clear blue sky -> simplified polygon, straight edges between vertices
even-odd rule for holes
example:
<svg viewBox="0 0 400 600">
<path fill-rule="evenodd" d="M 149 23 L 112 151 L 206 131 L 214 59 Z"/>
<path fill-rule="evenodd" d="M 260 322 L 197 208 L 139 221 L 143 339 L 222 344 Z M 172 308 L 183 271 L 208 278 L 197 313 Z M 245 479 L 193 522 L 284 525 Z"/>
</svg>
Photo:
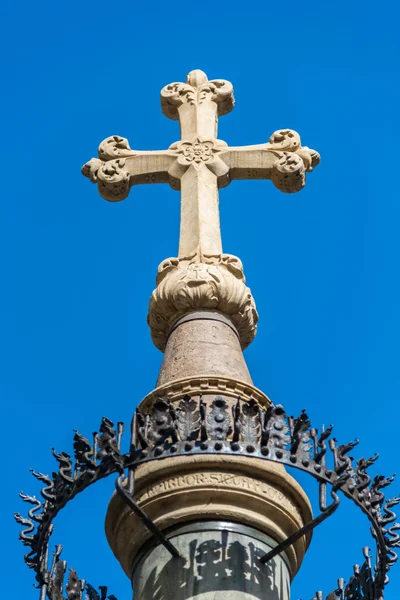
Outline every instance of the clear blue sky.
<svg viewBox="0 0 400 600">
<path fill-rule="evenodd" d="M 294 414 L 307 407 L 315 425 L 335 423 L 338 440 L 362 439 L 355 456 L 381 453 L 378 470 L 390 475 L 399 467 L 394 455 L 400 391 L 399 356 L 400 325 L 398 155 L 399 109 L 399 10 L 396 2 L 275 2 L 269 1 L 233 2 L 29 2 L 2 2 L 1 67 L 2 165 L 0 240 L 2 293 L 0 297 L 1 350 L 0 379 L 3 411 L 2 540 L 3 597 L 36 598 L 32 574 L 23 564 L 23 550 L 11 513 L 22 508 L 17 493 L 39 491 L 27 468 L 50 472 L 54 467 L 49 447 L 69 451 L 74 427 L 90 435 L 103 415 L 128 422 L 137 403 L 154 385 L 162 355 L 152 344 L 146 323 L 147 303 L 160 261 L 177 253 L 180 196 L 167 186 L 135 187 L 127 202 L 108 204 L 80 173 L 80 166 L 94 155 L 100 141 L 114 133 L 128 138 L 134 149 L 166 148 L 179 138 L 178 125 L 161 115 L 158 93 L 164 84 L 183 80 L 190 69 L 201 68 L 211 77 L 233 81 L 237 103 L 234 111 L 220 121 L 220 137 L 233 145 L 265 142 L 274 130 L 288 127 L 300 132 L 303 143 L 319 150 L 323 159 L 302 193 L 290 197 L 276 191 L 270 182 L 235 182 L 220 193 L 224 251 L 240 256 L 260 314 L 259 333 L 246 355 L 255 384 Z M 54 540 L 65 544 L 65 558 L 93 584 L 107 584 L 119 600 L 130 599 L 130 585 L 109 551 L 103 533 L 104 514 L 112 486 L 111 480 L 74 502 L 55 527 Z M 303 567 L 293 585 L 293 599 L 309 600 L 317 589 L 332 590 L 338 576 L 349 577 L 353 563 L 362 560 L 361 547 L 370 543 L 367 521 L 344 501 L 337 515 L 317 531 Z M 394 568 L 386 600 L 398 599 L 400 568 Z M 392 487 L 393 495 L 400 490 L 400 482 Z"/>
</svg>

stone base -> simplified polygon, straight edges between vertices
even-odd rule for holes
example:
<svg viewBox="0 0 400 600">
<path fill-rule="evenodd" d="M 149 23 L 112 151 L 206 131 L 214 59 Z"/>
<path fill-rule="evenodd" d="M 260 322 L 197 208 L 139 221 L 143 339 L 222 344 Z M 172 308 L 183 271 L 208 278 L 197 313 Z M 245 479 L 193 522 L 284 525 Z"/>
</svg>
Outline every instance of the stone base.
<svg viewBox="0 0 400 600">
<path fill-rule="evenodd" d="M 135 498 L 139 505 L 157 525 L 162 530 L 200 520 L 218 520 L 231 521 L 257 529 L 279 543 L 283 541 L 312 518 L 311 508 L 307 497 L 298 483 L 288 475 L 282 465 L 255 458 L 211 454 L 205 455 L 171 457 L 142 464 L 137 469 L 135 476 Z M 145 543 L 151 538 L 151 534 L 116 493 L 111 500 L 106 520 L 106 533 L 110 546 L 127 575 L 131 577 L 134 561 Z M 291 578 L 295 575 L 300 566 L 312 535 L 303 537 L 287 550 Z"/>
<path fill-rule="evenodd" d="M 182 557 L 174 559 L 162 545 L 152 546 L 144 551 L 134 565 L 132 577 L 134 596 L 139 600 L 227 600 L 290 600 L 290 577 L 287 557 L 283 554 L 276 557 L 265 565 L 258 560 L 277 544 L 272 539 L 252 528 L 226 522 L 209 522 L 192 523 L 176 529 L 167 535 Z"/>
</svg>

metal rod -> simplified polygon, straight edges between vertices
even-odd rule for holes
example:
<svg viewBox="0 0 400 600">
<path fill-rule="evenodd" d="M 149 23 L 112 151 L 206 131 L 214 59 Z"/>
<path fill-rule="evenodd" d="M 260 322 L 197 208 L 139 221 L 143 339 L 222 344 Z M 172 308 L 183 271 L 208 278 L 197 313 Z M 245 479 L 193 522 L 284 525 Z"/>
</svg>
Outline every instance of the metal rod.
<svg viewBox="0 0 400 600">
<path fill-rule="evenodd" d="M 46 600 L 47 596 L 47 584 L 43 584 L 41 587 L 40 592 L 40 600 Z"/>
<path fill-rule="evenodd" d="M 334 499 L 333 503 L 323 512 L 317 517 L 311 521 L 310 521 L 300 529 L 286 539 L 286 540 L 279 544 L 269 552 L 259 559 L 261 563 L 265 564 L 277 555 L 279 554 L 294 543 L 304 535 L 312 530 L 335 512 L 339 505 L 340 500 L 336 493 L 332 490 L 331 494 Z"/>
<path fill-rule="evenodd" d="M 326 501 L 326 483 L 322 482 L 320 482 L 319 487 L 319 497 L 320 511 L 325 512 L 327 508 Z"/>
<path fill-rule="evenodd" d="M 115 485 L 117 492 L 122 498 L 142 521 L 144 524 L 158 541 L 166 548 L 173 557 L 177 558 L 181 558 L 181 556 L 175 547 L 165 536 L 162 532 L 141 508 L 136 503 L 134 499 L 121 483 L 126 477 L 122 475 L 117 478 Z"/>
</svg>

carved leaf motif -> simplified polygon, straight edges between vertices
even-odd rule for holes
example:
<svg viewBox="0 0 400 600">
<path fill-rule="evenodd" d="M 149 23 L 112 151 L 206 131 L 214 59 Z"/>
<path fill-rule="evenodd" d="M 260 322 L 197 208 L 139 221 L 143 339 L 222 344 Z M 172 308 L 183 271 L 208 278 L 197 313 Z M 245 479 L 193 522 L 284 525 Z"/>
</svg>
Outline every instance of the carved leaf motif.
<svg viewBox="0 0 400 600">
<path fill-rule="evenodd" d="M 193 71 L 188 74 L 186 83 L 175 82 L 164 87 L 161 92 L 161 104 L 163 112 L 168 118 L 174 119 L 178 119 L 177 107 L 185 103 L 193 105 L 208 102 L 215 102 L 218 106 L 218 115 L 221 116 L 233 110 L 234 104 L 233 87 L 231 83 L 223 79 L 209 81 L 206 74 L 201 71 Z"/>
<path fill-rule="evenodd" d="M 188 395 L 186 395 L 180 403 L 177 413 L 177 424 L 180 440 L 184 441 L 188 440 L 192 441 L 197 439 L 200 428 L 200 413 L 197 402 Z"/>
<path fill-rule="evenodd" d="M 287 193 L 294 193 L 300 191 L 305 185 L 305 170 L 303 161 L 298 154 L 291 152 L 283 152 L 278 155 L 279 157 L 274 164 L 274 167 L 271 176 L 271 180 L 280 191 Z"/>
<path fill-rule="evenodd" d="M 172 416 L 172 410 L 169 403 L 161 398 L 159 398 L 153 407 L 150 415 L 149 422 L 148 439 L 156 444 L 162 444 L 169 437 L 171 437 L 173 441 L 176 441 L 176 434 L 174 422 Z"/>
<path fill-rule="evenodd" d="M 227 402 L 220 396 L 217 395 L 211 406 L 211 411 L 208 416 L 207 420 L 209 427 L 209 437 L 214 440 L 226 440 L 231 431 L 231 421 L 229 413 L 227 410 Z"/>
<path fill-rule="evenodd" d="M 111 201 L 119 201 L 123 200 L 128 196 L 130 188 L 130 174 L 128 170 L 124 169 L 127 160 L 123 158 L 119 158 L 104 163 L 97 171 L 97 179 L 100 195 L 105 199 Z"/>
<path fill-rule="evenodd" d="M 104 166 L 104 162 L 101 160 L 96 158 L 92 158 L 92 159 L 83 165 L 81 171 L 84 176 L 89 178 L 92 183 L 97 183 L 98 177 L 98 172 L 100 168 Z"/>
<path fill-rule="evenodd" d="M 289 429 L 286 418 L 286 413 L 281 405 L 278 405 L 270 409 L 265 413 L 264 418 L 262 437 L 262 444 L 264 445 L 268 444 L 276 448 L 283 449 L 290 443 Z"/>
<path fill-rule="evenodd" d="M 238 331 L 243 350 L 252 341 L 255 335 L 258 316 L 250 289 L 245 285 L 241 262 L 234 258 L 224 255 L 212 261 L 207 258 L 205 263 L 193 263 L 188 265 L 180 262 L 176 259 L 169 259 L 160 266 L 156 289 L 153 292 L 150 300 L 148 320 L 151 330 L 152 337 L 155 344 L 160 350 L 164 350 L 170 323 L 189 310 L 200 308 L 217 309 L 230 317 Z"/>
<path fill-rule="evenodd" d="M 259 409 L 257 404 L 253 398 L 249 402 L 243 403 L 242 408 L 242 413 L 240 418 L 241 424 L 240 422 L 241 435 L 244 442 L 257 443 L 259 439 L 260 435 L 260 422 Z"/>
<path fill-rule="evenodd" d="M 100 144 L 98 151 L 99 159 L 104 161 L 111 160 L 122 157 L 129 157 L 136 156 L 137 152 L 136 152 L 130 148 L 129 143 L 127 139 L 120 136 L 115 135 L 107 138 Z"/>
<path fill-rule="evenodd" d="M 294 152 L 300 149 L 301 145 L 300 137 L 298 133 L 293 130 L 288 129 L 284 130 L 278 130 L 274 132 L 271 136 L 269 140 L 269 145 L 270 149 L 281 151 Z"/>
</svg>

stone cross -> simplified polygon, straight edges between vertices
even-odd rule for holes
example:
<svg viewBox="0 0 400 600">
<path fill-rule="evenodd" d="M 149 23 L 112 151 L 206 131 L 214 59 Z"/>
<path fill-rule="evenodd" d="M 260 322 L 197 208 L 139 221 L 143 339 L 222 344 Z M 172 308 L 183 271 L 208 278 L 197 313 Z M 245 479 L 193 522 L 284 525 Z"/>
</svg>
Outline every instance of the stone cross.
<svg viewBox="0 0 400 600">
<path fill-rule="evenodd" d="M 241 261 L 235 256 L 223 254 L 219 219 L 218 190 L 236 179 L 270 179 L 277 188 L 288 193 L 300 191 L 305 185 L 305 173 L 311 171 L 319 162 L 319 153 L 301 145 L 299 134 L 291 130 L 279 130 L 272 135 L 267 143 L 233 148 L 217 138 L 218 117 L 229 113 L 234 107 L 233 87 L 230 82 L 223 80 L 210 81 L 201 70 L 190 71 L 185 83 L 171 83 L 161 90 L 161 105 L 164 116 L 180 122 L 181 140 L 172 144 L 166 151 L 137 151 L 130 148 L 127 139 L 113 135 L 100 143 L 98 157 L 92 159 L 82 167 L 82 173 L 97 185 L 101 196 L 110 201 L 120 201 L 127 197 L 132 186 L 143 183 L 169 183 L 172 188 L 181 191 L 181 219 L 178 257 L 164 260 L 158 268 L 157 285 L 150 299 L 148 320 L 154 344 L 163 352 L 171 329 L 187 313 L 206 311 L 209 319 L 210 311 L 227 316 L 235 328 L 242 348 L 246 348 L 255 336 L 258 317 L 251 291 L 246 285 Z"/>
<path fill-rule="evenodd" d="M 234 107 L 233 87 L 230 82 L 223 80 L 209 81 L 205 73 L 197 69 L 188 74 L 186 83 L 171 83 L 161 90 L 161 105 L 164 116 L 180 122 L 181 140 L 172 144 L 167 151 L 137 151 L 130 148 L 127 139 L 117 136 L 110 136 L 99 145 L 99 158 L 90 160 L 82 169 L 83 174 L 98 185 L 100 195 L 108 201 L 119 201 L 125 199 L 133 185 L 144 183 L 169 183 L 172 188 L 181 191 L 181 215 L 178 259 L 185 260 L 201 262 L 205 259 L 222 255 L 222 246 L 219 220 L 218 189 L 228 185 L 233 179 L 270 179 L 279 190 L 289 193 L 299 191 L 305 186 L 305 173 L 312 170 L 319 162 L 319 153 L 301 145 L 299 134 L 290 130 L 279 130 L 272 135 L 268 143 L 238 147 L 229 147 L 224 141 L 217 139 L 218 117 L 229 113 Z"/>
</svg>

